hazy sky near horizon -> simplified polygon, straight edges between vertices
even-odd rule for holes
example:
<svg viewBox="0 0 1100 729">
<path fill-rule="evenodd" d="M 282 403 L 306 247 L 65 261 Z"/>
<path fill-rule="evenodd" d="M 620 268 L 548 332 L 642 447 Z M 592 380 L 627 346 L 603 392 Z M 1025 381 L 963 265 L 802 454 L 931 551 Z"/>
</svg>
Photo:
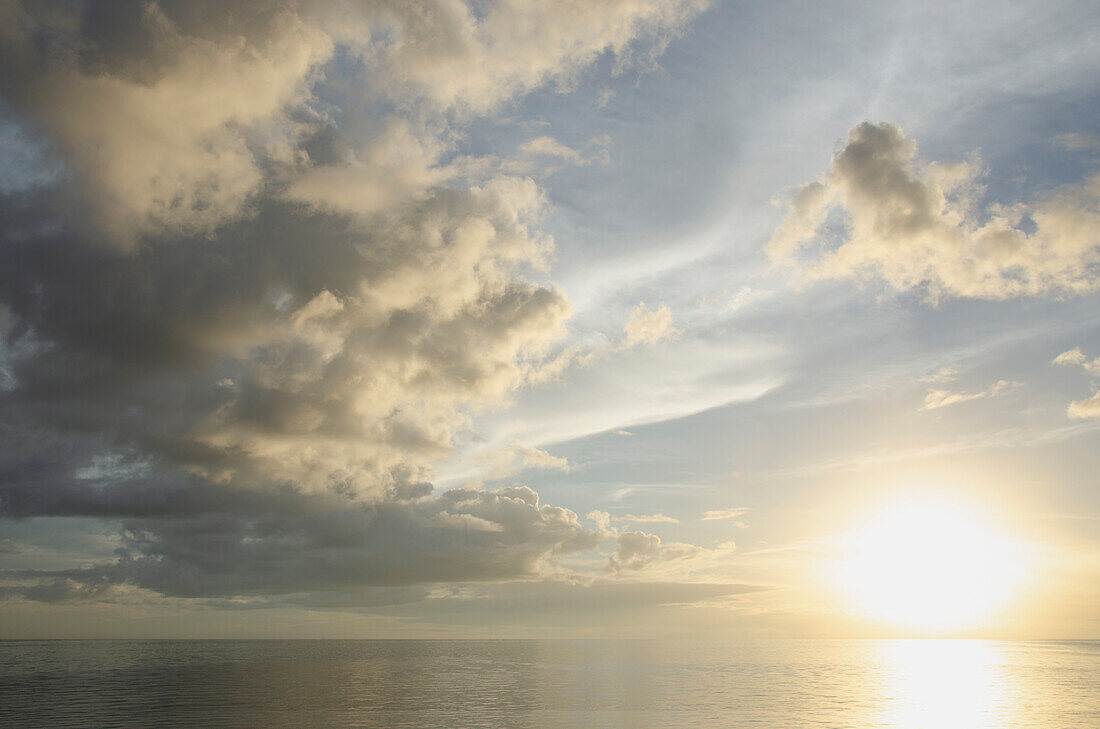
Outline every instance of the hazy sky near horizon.
<svg viewBox="0 0 1100 729">
<path fill-rule="evenodd" d="M 0 2 L 0 385 L 0 637 L 136 636 L 699 635 L 904 635 L 851 604 L 830 578 L 846 540 L 881 506 L 925 498 L 960 505 L 1027 549 L 1026 580 L 982 623 L 950 628 L 950 634 L 1100 638 L 1100 65 L 1100 9 L 1090 2 L 846 3 L 637 0 L 579 3 L 504 0 L 161 2 Z M 943 535 L 934 519 L 913 540 L 942 555 Z M 922 591 L 948 603 L 956 598 L 932 577 Z M 978 548 L 962 538 L 945 546 L 966 554 Z"/>
</svg>

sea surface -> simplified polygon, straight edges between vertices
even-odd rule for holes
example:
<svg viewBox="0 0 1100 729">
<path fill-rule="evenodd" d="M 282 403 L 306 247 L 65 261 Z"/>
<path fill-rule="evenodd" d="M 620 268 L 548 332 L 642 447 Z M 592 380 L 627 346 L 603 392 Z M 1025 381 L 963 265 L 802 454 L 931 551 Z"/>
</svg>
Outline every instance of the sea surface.
<svg viewBox="0 0 1100 729">
<path fill-rule="evenodd" d="M 861 641 L 765 641 L 725 643 L 623 641 L 0 641 L 0 727 L 218 727 L 525 728 L 766 727 L 771 729 L 893 727 L 911 729 L 1100 728 L 1100 642 L 1000 642 L 937 640 Z"/>
</svg>

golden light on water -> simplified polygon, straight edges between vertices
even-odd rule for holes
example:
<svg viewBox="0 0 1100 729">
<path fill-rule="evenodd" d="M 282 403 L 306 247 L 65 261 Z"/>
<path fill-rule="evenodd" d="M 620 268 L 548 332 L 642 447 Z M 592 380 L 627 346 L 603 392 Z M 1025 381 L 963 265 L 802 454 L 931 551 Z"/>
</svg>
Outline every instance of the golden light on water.
<svg viewBox="0 0 1100 729">
<path fill-rule="evenodd" d="M 995 528 L 983 515 L 946 500 L 910 499 L 891 504 L 873 514 L 864 526 L 845 538 L 836 577 L 850 605 L 861 614 L 894 625 L 924 632 L 949 631 L 978 627 L 1018 594 L 1028 575 L 1029 562 L 1024 544 Z"/>
<path fill-rule="evenodd" d="M 1004 650 L 994 644 L 978 640 L 917 640 L 886 641 L 882 645 L 885 678 L 882 699 L 884 725 L 898 729 L 976 729 L 1015 726 L 1012 718 L 1016 708 L 1007 683 Z"/>
</svg>

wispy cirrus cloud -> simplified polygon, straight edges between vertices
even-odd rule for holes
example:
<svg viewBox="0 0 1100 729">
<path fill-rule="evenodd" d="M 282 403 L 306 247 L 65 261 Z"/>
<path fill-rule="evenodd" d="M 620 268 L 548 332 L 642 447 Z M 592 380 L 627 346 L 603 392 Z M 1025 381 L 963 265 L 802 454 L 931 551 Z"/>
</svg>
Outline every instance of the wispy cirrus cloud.
<svg viewBox="0 0 1100 729">
<path fill-rule="evenodd" d="M 921 411 L 937 409 L 965 402 L 981 399 L 992 398 L 1006 391 L 1020 386 L 1020 383 L 1000 379 L 986 390 L 975 392 L 955 391 L 943 389 L 933 389 L 928 391 L 920 408 Z"/>
<path fill-rule="evenodd" d="M 572 468 L 567 458 L 553 456 L 545 450 L 516 444 L 512 444 L 506 448 L 482 452 L 478 457 L 488 479 L 499 479 L 514 475 L 527 469 L 550 470 L 568 473 Z"/>
<path fill-rule="evenodd" d="M 660 513 L 653 514 L 644 514 L 642 515 L 628 514 L 616 517 L 616 520 L 637 523 L 659 523 L 680 524 L 679 520 L 673 517 Z"/>
<path fill-rule="evenodd" d="M 749 508 L 743 507 L 737 508 L 713 510 L 708 510 L 703 514 L 702 519 L 704 521 L 727 520 L 739 518 L 747 514 Z"/>
</svg>

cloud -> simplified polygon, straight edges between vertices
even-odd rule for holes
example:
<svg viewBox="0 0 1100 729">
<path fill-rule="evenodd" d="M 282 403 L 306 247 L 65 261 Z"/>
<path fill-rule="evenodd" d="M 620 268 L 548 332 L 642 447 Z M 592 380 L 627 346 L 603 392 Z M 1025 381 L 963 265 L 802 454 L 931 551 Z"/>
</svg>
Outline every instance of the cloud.
<svg viewBox="0 0 1100 729">
<path fill-rule="evenodd" d="M 716 510 L 709 510 L 705 512 L 702 518 L 703 521 L 722 520 L 735 519 L 745 515 L 749 509 L 745 507 Z"/>
<path fill-rule="evenodd" d="M 9 81 L 5 91 L 46 130 L 79 179 L 94 220 L 109 234 L 110 243 L 129 247 L 143 233 L 210 233 L 222 223 L 243 213 L 265 178 L 261 165 L 278 161 L 308 126 L 294 121 L 295 108 L 303 113 L 312 72 L 331 57 L 334 45 L 329 37 L 291 13 L 272 13 L 267 34 L 248 43 L 202 34 L 184 34 L 155 2 L 127 21 L 142 41 L 158 44 L 145 69 L 137 68 L 137 60 L 79 64 L 79 52 L 85 45 L 106 53 L 94 44 L 110 41 L 71 34 L 75 31 L 49 24 L 50 17 L 23 6 L 17 26 L 27 33 L 9 40 L 9 65 L 28 75 Z M 45 52 L 32 41 L 35 31 L 53 37 L 51 48 Z M 102 8 L 93 3 L 82 22 L 89 25 Z"/>
<path fill-rule="evenodd" d="M 694 545 L 679 543 L 663 544 L 660 538 L 654 535 L 639 531 L 631 531 L 618 534 L 616 550 L 610 557 L 608 567 L 613 571 L 619 573 L 644 569 L 655 563 L 692 559 L 704 553 L 704 550 Z"/>
<path fill-rule="evenodd" d="M 641 569 L 651 562 L 659 557 L 661 549 L 661 540 L 658 536 L 638 531 L 621 533 L 617 539 L 617 545 L 615 553 L 610 558 L 609 566 L 617 572 Z"/>
<path fill-rule="evenodd" d="M 654 344 L 663 339 L 672 338 L 678 331 L 674 328 L 671 312 L 666 304 L 660 304 L 656 310 L 650 311 L 644 302 L 640 302 L 632 311 L 631 315 L 624 328 L 625 336 L 624 346 L 632 347 L 642 344 Z"/>
<path fill-rule="evenodd" d="M 774 262 L 791 267 L 799 278 L 810 281 L 825 278 L 878 277 L 900 290 L 919 289 L 933 302 L 944 296 L 997 300 L 1020 296 L 1062 296 L 1088 294 L 1100 288 L 1100 176 L 1059 188 L 1031 202 L 978 208 L 983 169 L 976 157 L 960 163 L 925 163 L 918 158 L 916 145 L 894 124 L 865 122 L 851 129 L 846 144 L 820 179 L 795 189 L 787 205 L 787 213 L 768 242 L 767 251 Z"/>
<path fill-rule="evenodd" d="M 561 370 L 554 351 L 572 307 L 546 275 L 555 242 L 539 228 L 546 200 L 535 180 L 457 153 L 468 124 L 541 85 L 569 86 L 581 69 L 606 53 L 621 63 L 644 62 L 704 6 L 691 0 L 584 4 L 404 2 L 269 4 L 165 0 L 153 3 L 3 4 L 0 94 L 22 136 L 11 137 L 60 169 L 0 197 L 0 501 L 4 518 L 79 517 L 120 525 L 119 559 L 80 569 L 11 576 L 32 599 L 84 599 L 104 583 L 183 597 L 213 598 L 536 577 L 549 560 L 595 546 L 602 535 L 580 525 L 574 512 L 542 504 L 530 489 L 432 491 L 432 469 L 477 412 L 506 406 L 516 390 Z M 567 461 L 517 445 L 504 458 L 520 467 L 568 468 Z"/>
<path fill-rule="evenodd" d="M 568 473 L 572 469 L 569 461 L 563 457 L 556 457 L 543 450 L 518 444 L 513 444 L 505 448 L 480 454 L 478 459 L 486 471 L 486 478 L 499 479 L 514 475 L 527 469 L 550 470 Z"/>
<path fill-rule="evenodd" d="M 588 368 L 607 357 L 617 354 L 643 344 L 651 345 L 665 339 L 671 339 L 680 333 L 672 325 L 671 310 L 663 303 L 654 311 L 649 311 L 644 302 L 640 302 L 632 311 L 631 315 L 624 327 L 624 335 L 618 342 L 610 338 L 591 345 L 570 345 L 562 348 L 552 356 L 525 364 L 523 378 L 526 384 L 536 385 L 559 380 L 567 370 Z M 617 430 L 620 435 L 630 435 L 629 431 Z"/>
<path fill-rule="evenodd" d="M 95 192 L 91 213 L 116 244 L 130 246 L 146 232 L 209 233 L 231 218 L 250 213 L 261 187 L 309 160 L 316 147 L 307 143 L 326 125 L 326 113 L 312 93 L 339 49 L 359 63 L 369 98 L 436 113 L 482 114 L 519 94 L 550 82 L 568 85 L 577 72 L 608 50 L 626 61 L 637 47 L 677 33 L 706 4 L 695 0 L 616 1 L 580 8 L 504 1 L 479 14 L 464 3 L 430 2 L 418 9 L 397 1 L 353 5 L 337 2 L 302 3 L 293 10 L 281 5 L 164 1 L 120 9 L 102 1 L 54 13 L 33 4 L 11 4 L 5 37 L 6 97 L 31 114 L 57 144 L 88 190 Z M 292 182 L 292 192 L 310 197 L 324 189 L 339 201 L 360 190 L 366 203 L 382 204 L 395 194 L 389 187 L 435 181 L 426 160 L 395 153 L 383 146 L 369 145 L 364 158 L 349 149 L 347 161 Z"/>
<path fill-rule="evenodd" d="M 922 382 L 937 384 L 943 384 L 952 382 L 958 378 L 958 366 L 944 366 L 926 376 L 921 378 Z"/>
<path fill-rule="evenodd" d="M 249 494 L 177 494 L 160 503 L 151 494 L 143 503 L 128 494 L 114 494 L 114 512 L 127 518 L 118 562 L 87 568 L 23 574 L 52 584 L 60 580 L 77 582 L 82 585 L 129 584 L 180 598 L 293 593 L 368 585 L 383 586 L 504 579 L 537 576 L 541 563 L 550 557 L 595 547 L 601 536 L 582 527 L 575 512 L 541 504 L 537 494 L 526 486 L 496 490 L 456 489 L 433 495 L 427 485 L 390 499 L 370 504 L 337 497 L 323 498 L 285 493 L 279 498 Z"/>
<path fill-rule="evenodd" d="M 383 5 L 376 30 L 386 32 L 388 42 L 379 51 L 379 82 L 423 97 L 439 108 L 455 108 L 470 113 L 484 113 L 515 96 L 552 80 L 568 88 L 577 73 L 607 51 L 618 56 L 620 68 L 647 57 L 646 45 L 660 51 L 666 39 L 677 34 L 686 22 L 709 4 L 698 0 L 617 0 L 579 5 L 562 5 L 505 0 L 481 9 L 481 13 L 464 3 L 439 2 L 420 9 L 396 2 Z"/>
<path fill-rule="evenodd" d="M 1085 400 L 1072 401 L 1067 409 L 1067 413 L 1071 418 L 1080 419 L 1093 419 L 1100 418 L 1100 391 Z"/>
<path fill-rule="evenodd" d="M 647 515 L 641 515 L 627 514 L 620 517 L 616 517 L 617 520 L 638 523 L 663 523 L 680 524 L 679 520 L 661 513 Z"/>
<path fill-rule="evenodd" d="M 588 141 L 583 150 L 573 148 L 548 135 L 543 135 L 526 141 L 517 148 L 521 156 L 532 162 L 519 162 L 520 169 L 530 169 L 534 160 L 559 160 L 559 166 L 550 165 L 545 168 L 547 173 L 559 170 L 562 164 L 573 166 L 588 166 L 594 164 L 607 164 L 610 160 L 610 155 L 606 147 L 610 140 L 606 135 Z"/>
<path fill-rule="evenodd" d="M 84 580 L 64 577 L 16 580 L 17 584 L 0 587 L 0 597 L 9 599 L 16 598 L 28 601 L 51 604 L 72 604 L 137 602 L 149 597 L 149 593 L 133 586 L 117 583 L 102 575 L 98 575 Z"/>
<path fill-rule="evenodd" d="M 1059 354 L 1052 362 L 1052 364 L 1064 366 L 1078 366 L 1084 371 L 1093 377 L 1100 377 L 1100 357 L 1090 360 L 1078 347 Z M 1083 400 L 1072 401 L 1066 410 L 1069 417 L 1076 419 L 1093 419 L 1100 418 L 1100 391 Z"/>
<path fill-rule="evenodd" d="M 936 409 L 968 401 L 993 397 L 1007 390 L 1021 385 L 1020 383 L 1003 380 L 999 380 L 988 389 L 984 391 L 971 393 L 959 391 L 952 391 L 941 389 L 933 389 L 928 392 L 920 408 L 921 411 Z"/>
<path fill-rule="evenodd" d="M 617 535 L 617 530 L 611 524 L 612 517 L 608 512 L 597 510 L 592 510 L 585 516 L 596 524 L 598 533 L 604 536 L 613 536 Z"/>
<path fill-rule="evenodd" d="M 380 212 L 407 200 L 424 199 L 432 188 L 454 179 L 461 172 L 457 168 L 440 164 L 439 159 L 445 148 L 441 142 L 426 134 L 418 133 L 408 121 L 401 119 L 389 119 L 377 134 L 357 148 L 341 150 L 338 159 L 329 164 L 310 164 L 303 167 L 285 192 L 286 198 L 306 203 L 318 210 L 355 213 L 363 215 Z"/>
<path fill-rule="evenodd" d="M 1054 365 L 1076 365 L 1081 367 L 1085 371 L 1091 375 L 1096 376 L 1100 376 L 1100 357 L 1090 361 L 1078 347 L 1073 349 L 1066 351 L 1057 356 L 1052 362 Z"/>
</svg>

